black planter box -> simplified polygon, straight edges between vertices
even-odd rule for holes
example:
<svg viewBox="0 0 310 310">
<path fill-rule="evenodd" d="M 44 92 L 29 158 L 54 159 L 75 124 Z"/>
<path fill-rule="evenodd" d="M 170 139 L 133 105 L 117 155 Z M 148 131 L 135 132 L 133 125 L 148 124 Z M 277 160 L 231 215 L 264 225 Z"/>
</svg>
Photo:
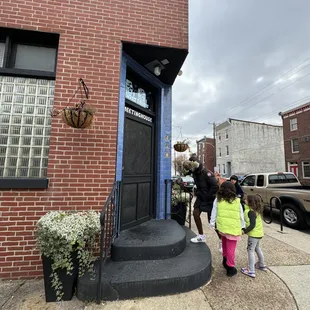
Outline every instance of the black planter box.
<svg viewBox="0 0 310 310">
<path fill-rule="evenodd" d="M 78 266 L 77 253 L 76 251 L 72 253 L 73 264 L 73 268 L 72 275 L 67 274 L 65 269 L 61 269 L 57 271 L 58 275 L 63 287 L 63 294 L 62 301 L 67 301 L 71 300 L 75 292 L 76 287 L 77 283 L 78 273 Z M 52 285 L 50 276 L 52 272 L 51 264 L 52 262 L 51 258 L 43 256 L 42 257 L 44 279 L 45 295 L 46 302 L 56 302 L 57 298 L 56 293 Z"/>
<path fill-rule="evenodd" d="M 176 220 L 179 224 L 183 226 L 185 225 L 187 210 L 187 203 L 181 202 L 180 202 L 176 205 L 172 205 L 171 208 L 171 219 Z"/>
</svg>

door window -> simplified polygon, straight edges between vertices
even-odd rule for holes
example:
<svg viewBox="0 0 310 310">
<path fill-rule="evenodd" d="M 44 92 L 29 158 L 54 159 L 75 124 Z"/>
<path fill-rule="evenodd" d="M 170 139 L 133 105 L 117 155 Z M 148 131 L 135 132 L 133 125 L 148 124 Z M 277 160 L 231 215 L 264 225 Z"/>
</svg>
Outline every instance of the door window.
<svg viewBox="0 0 310 310">
<path fill-rule="evenodd" d="M 241 185 L 244 186 L 255 186 L 255 176 L 253 175 L 249 175 L 251 176 L 248 176 L 243 180 Z"/>
<path fill-rule="evenodd" d="M 257 180 L 257 186 L 259 187 L 263 187 L 264 185 L 264 175 L 258 175 Z"/>
</svg>

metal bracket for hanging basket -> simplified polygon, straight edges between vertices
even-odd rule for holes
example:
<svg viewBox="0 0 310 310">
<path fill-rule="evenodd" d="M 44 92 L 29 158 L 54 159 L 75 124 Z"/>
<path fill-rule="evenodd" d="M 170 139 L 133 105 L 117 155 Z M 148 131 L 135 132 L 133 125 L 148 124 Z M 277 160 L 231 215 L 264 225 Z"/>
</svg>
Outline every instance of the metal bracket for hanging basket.
<svg viewBox="0 0 310 310">
<path fill-rule="evenodd" d="M 185 152 L 189 147 L 187 143 L 178 143 L 174 144 L 174 147 L 175 151 L 180 152 Z"/>
</svg>

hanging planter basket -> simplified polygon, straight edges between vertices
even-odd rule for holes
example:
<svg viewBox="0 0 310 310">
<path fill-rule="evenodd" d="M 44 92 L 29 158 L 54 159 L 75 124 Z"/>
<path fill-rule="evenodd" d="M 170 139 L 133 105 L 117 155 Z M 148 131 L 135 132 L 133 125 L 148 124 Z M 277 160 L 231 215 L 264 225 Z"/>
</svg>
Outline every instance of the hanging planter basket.
<svg viewBox="0 0 310 310">
<path fill-rule="evenodd" d="M 174 147 L 175 151 L 180 152 L 185 152 L 189 147 L 187 143 L 183 142 L 176 142 L 178 143 L 174 144 Z"/>
<path fill-rule="evenodd" d="M 91 126 L 94 120 L 94 113 L 90 111 L 82 109 L 70 108 L 64 108 L 62 112 L 62 118 L 65 123 L 69 126 L 75 128 L 87 128 Z"/>
<path fill-rule="evenodd" d="M 61 115 L 64 123 L 73 128 L 87 128 L 91 126 L 95 119 L 96 110 L 86 103 L 85 99 L 82 99 L 72 107 L 67 107 L 60 110 L 56 109 L 51 109 L 51 116 L 53 117 Z M 80 89 L 83 97 L 83 92 L 86 99 L 90 98 L 89 97 L 89 92 L 88 88 L 81 77 L 79 80 L 79 84 L 75 92 L 71 98 L 70 97 L 69 104 L 76 95 Z"/>
</svg>

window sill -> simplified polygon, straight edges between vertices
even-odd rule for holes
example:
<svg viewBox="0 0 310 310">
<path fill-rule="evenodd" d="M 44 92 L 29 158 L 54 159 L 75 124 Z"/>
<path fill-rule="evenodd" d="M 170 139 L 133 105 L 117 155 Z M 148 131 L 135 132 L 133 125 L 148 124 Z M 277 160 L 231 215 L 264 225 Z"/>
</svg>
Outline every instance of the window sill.
<svg viewBox="0 0 310 310">
<path fill-rule="evenodd" d="M 49 179 L 45 178 L 0 178 L 0 190 L 3 189 L 44 189 L 48 188 Z"/>
</svg>

